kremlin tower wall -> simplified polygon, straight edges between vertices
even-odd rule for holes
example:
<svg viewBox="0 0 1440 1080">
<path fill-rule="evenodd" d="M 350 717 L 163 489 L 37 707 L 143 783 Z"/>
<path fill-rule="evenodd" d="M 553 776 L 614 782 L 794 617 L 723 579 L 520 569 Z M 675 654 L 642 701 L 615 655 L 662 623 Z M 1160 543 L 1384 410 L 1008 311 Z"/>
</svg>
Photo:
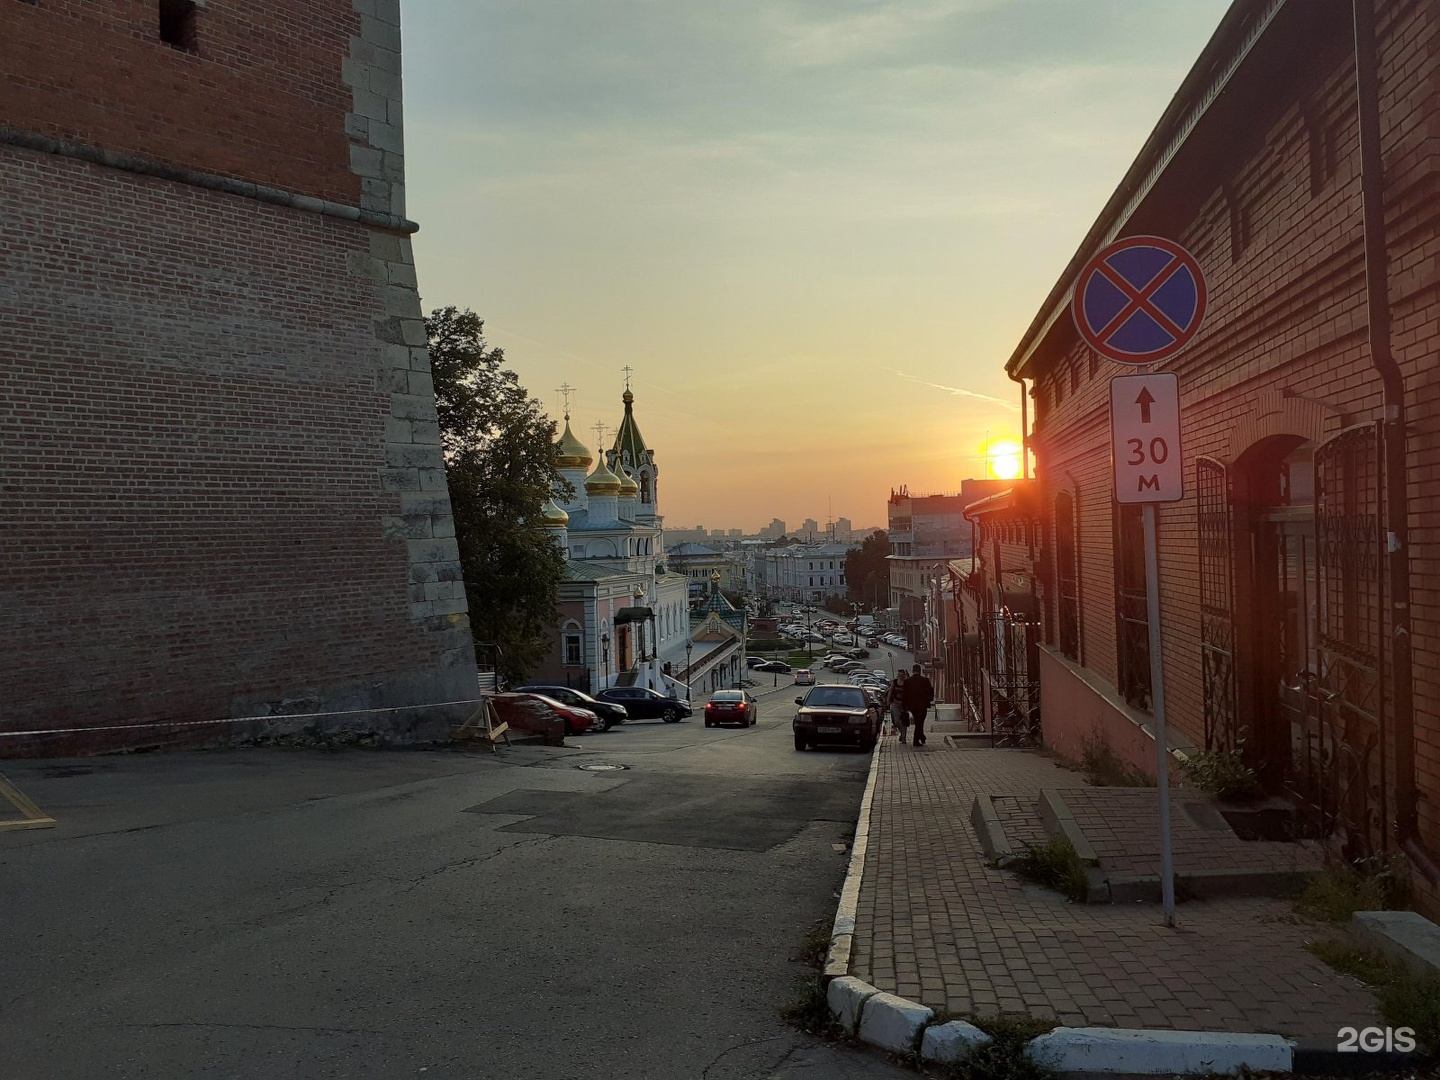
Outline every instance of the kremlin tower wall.
<svg viewBox="0 0 1440 1080">
<path fill-rule="evenodd" d="M 0 576 L 0 756 L 81 752 L 144 744 L 235 740 L 294 725 L 236 718 L 311 713 L 314 727 L 352 727 L 416 739 L 442 734 L 461 709 L 431 706 L 475 697 L 475 664 L 445 476 L 404 202 L 398 0 L 160 4 L 155 0 L 45 0 L 4 5 L 0 23 L 0 480 L 6 508 Z"/>
</svg>

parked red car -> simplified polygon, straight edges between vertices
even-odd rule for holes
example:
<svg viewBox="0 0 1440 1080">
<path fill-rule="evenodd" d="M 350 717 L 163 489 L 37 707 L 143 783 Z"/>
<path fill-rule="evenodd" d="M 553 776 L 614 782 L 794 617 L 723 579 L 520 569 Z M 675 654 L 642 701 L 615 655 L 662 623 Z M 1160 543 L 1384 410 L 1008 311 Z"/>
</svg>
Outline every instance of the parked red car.
<svg viewBox="0 0 1440 1080">
<path fill-rule="evenodd" d="M 563 735 L 582 734 L 602 726 L 594 712 L 566 705 L 554 699 L 535 693 L 506 693 L 495 695 L 492 700 L 499 718 L 519 730 L 537 731 L 543 734 L 558 723 Z"/>
<path fill-rule="evenodd" d="M 736 723 L 747 727 L 755 724 L 757 719 L 756 701 L 744 690 L 720 690 L 713 693 L 704 710 L 704 723 L 706 727 L 718 726 L 726 723 Z"/>
</svg>

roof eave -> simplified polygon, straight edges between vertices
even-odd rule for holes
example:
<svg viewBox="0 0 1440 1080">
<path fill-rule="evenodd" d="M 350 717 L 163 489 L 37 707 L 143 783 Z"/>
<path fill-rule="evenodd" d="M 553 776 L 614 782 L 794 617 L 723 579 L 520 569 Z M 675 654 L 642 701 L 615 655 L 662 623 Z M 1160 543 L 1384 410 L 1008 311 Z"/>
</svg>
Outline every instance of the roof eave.
<svg viewBox="0 0 1440 1080">
<path fill-rule="evenodd" d="M 1004 367 L 1012 380 L 1035 376 L 1032 365 L 1045 340 L 1069 309 L 1076 276 L 1096 251 L 1117 237 L 1168 165 L 1171 158 L 1214 100 L 1286 0 L 1234 0 L 1139 152 L 1031 322 Z"/>
</svg>

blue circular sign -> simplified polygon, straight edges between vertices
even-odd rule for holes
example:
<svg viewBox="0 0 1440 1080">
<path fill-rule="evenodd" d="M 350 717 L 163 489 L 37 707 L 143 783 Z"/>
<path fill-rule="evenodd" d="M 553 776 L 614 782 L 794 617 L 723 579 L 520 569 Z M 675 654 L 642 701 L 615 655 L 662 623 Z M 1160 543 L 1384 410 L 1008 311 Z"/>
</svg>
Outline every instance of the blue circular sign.
<svg viewBox="0 0 1440 1080">
<path fill-rule="evenodd" d="M 1201 327 L 1207 304 L 1207 289 L 1199 263 L 1187 250 L 1165 238 L 1138 235 L 1109 243 L 1088 262 L 1078 278 L 1071 309 L 1077 329 L 1086 343 L 1103 357 L 1125 364 L 1143 365 L 1169 358 L 1190 342 Z"/>
</svg>

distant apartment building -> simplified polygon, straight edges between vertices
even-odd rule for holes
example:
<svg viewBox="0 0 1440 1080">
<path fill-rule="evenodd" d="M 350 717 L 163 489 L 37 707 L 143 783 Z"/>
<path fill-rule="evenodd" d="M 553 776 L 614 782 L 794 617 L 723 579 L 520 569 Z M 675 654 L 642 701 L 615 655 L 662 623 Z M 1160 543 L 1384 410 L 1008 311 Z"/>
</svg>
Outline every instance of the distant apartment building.
<svg viewBox="0 0 1440 1080">
<path fill-rule="evenodd" d="M 850 518 L 840 517 L 835 520 L 831 530 L 832 539 L 838 542 L 849 542 L 852 538 L 855 532 Z"/>
<path fill-rule="evenodd" d="M 759 531 L 758 536 L 768 539 L 778 539 L 786 535 L 787 526 L 785 520 L 774 518 L 770 524 Z"/>
<path fill-rule="evenodd" d="M 912 646 L 918 645 L 924 635 L 926 598 L 931 596 L 936 577 L 945 575 L 947 561 L 959 557 L 969 557 L 972 553 L 972 525 L 964 516 L 965 507 L 1007 488 L 1013 482 L 1002 480 L 965 480 L 957 493 L 912 495 L 906 486 L 892 491 L 887 504 L 888 534 L 891 553 L 888 557 L 889 569 L 890 607 L 898 616 L 901 632 L 910 637 Z"/>
<path fill-rule="evenodd" d="M 817 543 L 776 548 L 755 553 L 754 566 L 758 588 L 767 598 L 816 603 L 831 595 L 846 592 L 845 559 L 850 545 L 830 543 Z"/>
</svg>

